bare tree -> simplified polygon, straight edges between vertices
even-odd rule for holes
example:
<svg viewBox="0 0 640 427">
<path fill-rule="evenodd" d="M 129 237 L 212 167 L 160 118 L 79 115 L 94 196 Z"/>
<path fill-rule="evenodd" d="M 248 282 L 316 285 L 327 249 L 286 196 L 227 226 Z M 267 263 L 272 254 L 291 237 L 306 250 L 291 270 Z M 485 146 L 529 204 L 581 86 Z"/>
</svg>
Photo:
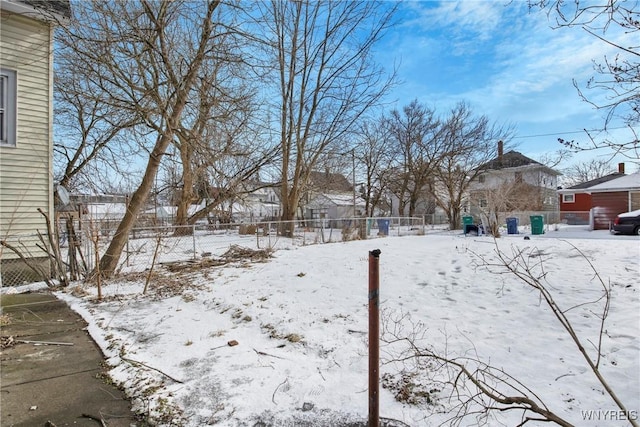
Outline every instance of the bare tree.
<svg viewBox="0 0 640 427">
<path fill-rule="evenodd" d="M 372 62 L 372 48 L 390 26 L 390 20 L 397 6 L 393 3 L 357 1 L 342 2 L 324 1 L 309 1 L 287 2 L 274 0 L 257 5 L 260 19 L 256 26 L 264 31 L 260 36 L 265 59 L 276 66 L 272 73 L 265 72 L 265 81 L 272 83 L 272 111 L 278 111 L 273 126 L 277 131 L 282 159 L 280 170 L 281 182 L 282 220 L 294 219 L 306 182 L 323 153 L 346 151 L 344 146 L 362 115 L 376 104 L 389 87 L 389 80 L 385 79 L 382 69 Z"/>
<path fill-rule="evenodd" d="M 237 78 L 242 69 L 220 70 L 222 64 L 214 63 L 200 79 L 199 87 L 193 95 L 195 99 L 192 107 L 188 106 L 177 136 L 176 145 L 180 154 L 182 175 L 180 197 L 175 221 L 176 225 L 192 224 L 235 192 L 246 190 L 237 188 L 267 163 L 273 160 L 275 153 L 274 144 L 263 138 L 251 128 L 250 122 L 252 115 L 253 95 L 247 86 Z M 189 216 L 188 207 L 198 195 L 208 201 L 202 214 L 197 212 Z M 223 176 L 224 192 L 217 192 L 216 197 L 212 197 L 209 191 L 211 174 L 217 175 L 213 180 L 220 181 L 219 177 Z M 181 226 L 176 232 L 185 233 L 190 232 L 191 228 Z M 241 60 L 231 61 L 232 57 L 229 53 L 230 65 L 234 66 L 240 64 Z M 196 183 L 200 184 L 200 195 L 196 191 Z M 227 168 L 219 168 L 223 164 Z"/>
<path fill-rule="evenodd" d="M 54 124 L 56 128 L 56 140 L 54 144 L 54 159 L 56 167 L 56 180 L 66 188 L 96 189 L 96 184 L 101 180 L 108 181 L 108 171 L 117 171 L 128 166 L 117 162 L 112 162 L 113 158 L 131 158 L 135 151 L 130 142 L 132 134 L 125 135 L 125 130 L 130 130 L 141 123 L 140 117 L 131 115 L 114 106 L 102 102 L 100 89 L 93 84 L 91 78 L 77 60 L 77 51 L 64 30 L 57 30 L 59 48 L 56 54 L 55 88 L 54 93 L 55 107 Z"/>
<path fill-rule="evenodd" d="M 438 162 L 433 171 L 433 179 L 429 181 L 431 191 L 435 198 L 437 205 L 445 211 L 448 219 L 450 228 L 455 229 L 459 226 L 463 207 L 471 182 L 482 172 L 481 166 L 497 155 L 495 141 L 508 139 L 511 135 L 512 131 L 511 127 L 499 126 L 491 123 L 489 119 L 483 115 L 475 116 L 468 104 L 461 102 L 454 107 L 448 116 L 444 119 L 440 133 L 436 142 L 436 149 Z"/>
<path fill-rule="evenodd" d="M 572 157 L 573 153 L 572 151 L 567 149 L 562 148 L 552 152 L 548 152 L 544 154 L 537 157 L 536 160 L 540 163 L 546 166 L 551 169 L 555 169 L 560 167 L 563 163 L 567 161 Z"/>
<path fill-rule="evenodd" d="M 554 410 L 533 390 L 515 376 L 482 360 L 475 350 L 458 355 L 446 346 L 441 351 L 425 340 L 425 324 L 413 322 L 408 314 L 394 315 L 386 312 L 383 318 L 383 349 L 388 363 L 404 363 L 407 368 L 419 371 L 425 378 L 416 379 L 421 383 L 426 383 L 437 392 L 449 392 L 447 403 L 454 406 L 447 412 L 452 414 L 449 425 L 466 425 L 469 417 L 480 425 L 487 424 L 492 412 L 514 412 L 520 414 L 520 426 L 535 422 L 554 423 L 561 426 L 569 427 L 573 425 L 565 416 Z M 603 357 L 603 339 L 606 333 L 606 324 L 611 302 L 611 286 L 606 283 L 584 253 L 573 244 L 569 250 L 584 259 L 594 281 L 601 290 L 592 298 L 572 307 L 565 307 L 554 298 L 554 286 L 550 281 L 539 248 L 513 248 L 511 254 L 504 253 L 496 243 L 495 251 L 492 255 L 473 253 L 479 267 L 499 275 L 510 274 L 517 278 L 519 282 L 536 293 L 544 308 L 551 312 L 568 338 L 575 346 L 575 351 L 584 361 L 587 368 L 595 377 L 602 388 L 601 393 L 609 397 L 622 414 L 633 414 L 615 392 L 615 388 L 605 377 L 600 368 Z M 596 340 L 586 339 L 579 334 L 572 322 L 573 310 L 583 309 L 588 311 L 588 317 L 595 319 L 593 327 L 596 331 Z M 638 426 L 638 422 L 630 416 L 627 420 L 630 426 Z"/>
<path fill-rule="evenodd" d="M 586 83 L 586 89 L 594 94 L 605 93 L 607 98 L 603 101 L 595 101 L 596 95 L 587 95 L 581 88 L 581 84 L 574 80 L 574 85 L 578 91 L 580 98 L 597 108 L 605 111 L 604 129 L 608 129 L 614 118 L 620 118 L 627 126 L 629 133 L 628 140 L 621 142 L 614 142 L 607 140 L 598 140 L 593 133 L 585 130 L 587 142 L 583 143 L 558 139 L 563 145 L 576 150 L 588 150 L 602 148 L 607 148 L 634 159 L 640 158 L 640 143 L 638 138 L 637 127 L 640 122 L 640 47 L 637 41 L 640 30 L 640 19 L 636 2 L 604 1 L 599 2 L 555 0 L 529 0 L 530 7 L 545 9 L 554 19 L 558 28 L 577 27 L 614 48 L 617 53 L 612 57 L 605 57 L 601 60 L 594 61 L 595 76 Z"/>
<path fill-rule="evenodd" d="M 376 208 L 381 208 L 384 203 L 389 184 L 389 180 L 392 170 L 391 166 L 393 157 L 391 150 L 391 144 L 388 135 L 387 127 L 383 123 L 381 119 L 364 122 L 360 127 L 359 136 L 359 142 L 355 149 L 355 154 L 357 162 L 361 169 L 364 176 L 363 188 L 361 194 L 365 201 L 365 211 L 367 216 L 374 216 Z"/>
<path fill-rule="evenodd" d="M 101 260 L 99 269 L 103 275 L 111 275 L 115 270 L 128 235 L 140 210 L 148 197 L 163 156 L 175 137 L 189 94 L 198 82 L 197 78 L 202 66 L 208 58 L 215 57 L 216 38 L 227 31 L 216 14 L 220 1 L 197 2 L 170 1 L 152 2 L 141 0 L 138 2 L 81 2 L 75 5 L 74 14 L 77 22 L 64 35 L 67 45 L 77 52 L 78 66 L 84 68 L 89 79 L 103 94 L 103 102 L 141 120 L 150 132 L 147 139 L 149 156 L 142 180 L 130 199 L 125 215 Z"/>
<path fill-rule="evenodd" d="M 259 189 L 270 185 L 258 181 L 259 172 L 263 167 L 271 165 L 278 152 L 266 142 L 263 147 L 256 147 L 252 141 L 234 141 L 231 149 L 211 158 L 198 158 L 199 179 L 197 189 L 198 195 L 207 202 L 201 209 L 189 216 L 189 223 L 192 224 L 201 219 L 205 218 L 214 210 L 221 211 L 224 204 L 230 207 L 234 201 L 239 201 L 247 194 Z M 227 220 L 231 219 L 229 214 Z"/>
<path fill-rule="evenodd" d="M 502 178 L 495 178 L 501 180 L 492 185 L 490 189 L 476 190 L 475 195 L 482 203 L 478 206 L 474 206 L 480 213 L 482 217 L 482 221 L 487 228 L 487 232 L 496 238 L 500 236 L 499 227 L 503 223 L 500 216 L 507 212 L 522 211 L 532 210 L 537 211 L 542 210 L 542 204 L 540 188 L 522 181 L 518 182 L 510 179 Z"/>
<path fill-rule="evenodd" d="M 600 178 L 615 172 L 614 168 L 608 160 L 602 159 L 590 159 L 592 160 L 575 163 L 566 169 L 565 168 L 564 175 L 565 175 L 564 182 L 566 186 L 570 186 L 586 182 Z"/>
<path fill-rule="evenodd" d="M 400 215 L 408 214 L 410 217 L 414 215 L 419 202 L 430 196 L 429 189 L 430 181 L 439 161 L 439 154 L 437 144 L 442 124 L 436 119 L 434 111 L 414 100 L 400 111 L 394 109 L 385 121 L 393 144 L 392 149 L 396 153 L 391 190 L 399 200 L 399 211 Z"/>
</svg>

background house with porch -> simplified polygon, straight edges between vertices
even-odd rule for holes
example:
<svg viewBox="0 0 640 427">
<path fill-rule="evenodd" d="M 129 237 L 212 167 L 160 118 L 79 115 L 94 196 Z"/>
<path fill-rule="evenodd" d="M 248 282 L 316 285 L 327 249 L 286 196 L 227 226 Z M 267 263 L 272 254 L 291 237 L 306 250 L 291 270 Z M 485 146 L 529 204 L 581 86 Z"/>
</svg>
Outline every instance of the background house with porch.
<svg viewBox="0 0 640 427">
<path fill-rule="evenodd" d="M 307 205 L 305 219 L 318 220 L 327 220 L 322 225 L 326 227 L 336 228 L 341 227 L 346 224 L 338 224 L 335 220 L 342 218 L 352 218 L 361 216 L 365 209 L 365 200 L 356 195 L 355 202 L 355 209 L 356 215 L 354 215 L 354 199 L 352 194 L 340 193 L 332 193 L 329 192 L 316 195 Z"/>
<path fill-rule="evenodd" d="M 281 214 L 281 204 L 277 184 L 260 182 L 252 185 L 253 189 L 242 195 L 231 206 L 232 215 L 235 222 L 277 221 Z"/>
<path fill-rule="evenodd" d="M 499 140 L 497 156 L 479 167 L 480 172 L 469 186 L 469 207 L 468 212 L 475 217 L 479 217 L 488 213 L 507 213 L 515 211 L 543 212 L 548 211 L 557 211 L 558 207 L 557 187 L 558 177 L 562 174 L 516 151 L 503 152 L 503 143 Z"/>
<path fill-rule="evenodd" d="M 301 207 L 303 211 L 305 219 L 325 219 L 350 218 L 363 216 L 365 208 L 365 203 L 363 199 L 356 195 L 354 187 L 344 175 L 327 171 L 323 172 L 313 171 L 310 175 L 307 189 L 301 201 Z"/>
</svg>

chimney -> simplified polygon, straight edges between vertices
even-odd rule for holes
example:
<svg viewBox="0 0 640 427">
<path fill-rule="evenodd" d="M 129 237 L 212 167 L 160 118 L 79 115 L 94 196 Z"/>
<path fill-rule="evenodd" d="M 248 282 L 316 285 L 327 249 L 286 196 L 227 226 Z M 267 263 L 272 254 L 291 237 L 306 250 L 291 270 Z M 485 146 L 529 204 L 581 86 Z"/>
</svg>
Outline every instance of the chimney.
<svg viewBox="0 0 640 427">
<path fill-rule="evenodd" d="M 500 140 L 498 142 L 498 158 L 500 158 L 501 159 L 503 155 L 503 142 L 504 141 Z"/>
<path fill-rule="evenodd" d="M 618 163 L 618 171 L 620 174 L 624 174 L 625 172 L 625 163 L 621 162 L 622 163 Z"/>
</svg>

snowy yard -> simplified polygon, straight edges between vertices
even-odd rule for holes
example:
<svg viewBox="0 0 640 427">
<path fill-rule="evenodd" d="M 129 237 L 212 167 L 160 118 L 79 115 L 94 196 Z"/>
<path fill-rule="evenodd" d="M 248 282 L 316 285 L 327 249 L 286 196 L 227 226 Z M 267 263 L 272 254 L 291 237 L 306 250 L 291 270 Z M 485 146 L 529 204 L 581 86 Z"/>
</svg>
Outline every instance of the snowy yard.
<svg viewBox="0 0 640 427">
<path fill-rule="evenodd" d="M 602 411 L 618 411 L 566 333 L 537 292 L 512 275 L 482 264 L 495 262 L 497 249 L 509 256 L 522 249 L 535 272 L 544 271 L 547 287 L 570 320 L 595 361 L 604 299 L 588 305 L 602 296 L 603 288 L 590 266 L 590 262 L 611 291 L 611 305 L 602 336 L 601 372 L 634 417 L 640 407 L 640 242 L 638 238 L 567 229 L 524 240 L 521 235 L 497 239 L 443 233 L 277 249 L 267 262 L 238 262 L 209 268 L 193 265 L 170 272 L 160 265 L 146 295 L 142 295 L 145 274 L 111 282 L 103 288 L 104 301 L 96 302 L 96 288 L 86 285 L 58 294 L 90 322 L 90 332 L 112 364 L 111 376 L 132 395 L 136 410 L 154 415 L 160 422 L 197 426 L 216 423 L 227 426 L 282 425 L 366 425 L 368 403 L 367 320 L 368 251 L 380 248 L 380 285 L 383 326 L 400 332 L 401 337 L 415 334 L 416 344 L 452 358 L 467 356 L 499 368 L 525 385 L 557 414 L 578 426 L 629 425 Z M 434 363 L 415 359 L 399 360 L 405 347 L 399 344 L 382 345 L 380 417 L 395 420 L 391 425 L 436 426 L 455 422 L 457 402 Z M 522 421 L 522 412 L 494 413 L 487 425 L 516 425 Z M 475 414 L 461 421 L 461 426 L 477 423 Z M 255 248 L 255 241 L 247 238 L 242 245 Z M 216 256 L 230 248 L 220 244 Z"/>
</svg>

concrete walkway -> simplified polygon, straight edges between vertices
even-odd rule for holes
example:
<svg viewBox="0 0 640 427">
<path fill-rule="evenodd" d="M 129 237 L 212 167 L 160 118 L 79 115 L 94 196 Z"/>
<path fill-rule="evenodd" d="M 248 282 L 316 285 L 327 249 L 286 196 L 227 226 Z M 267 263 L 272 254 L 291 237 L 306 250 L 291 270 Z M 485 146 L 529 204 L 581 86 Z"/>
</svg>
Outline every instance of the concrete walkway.
<svg viewBox="0 0 640 427">
<path fill-rule="evenodd" d="M 16 344 L 0 350 L 1 388 L 0 424 L 4 427 L 15 426 L 100 426 L 119 427 L 142 426 L 146 424 L 137 420 L 122 392 L 100 379 L 104 360 L 102 354 L 85 329 L 87 323 L 63 302 L 49 294 L 1 295 L 2 317 L 1 333 L 3 345 L 11 336 Z M 52 344 L 45 345 L 32 342 L 47 342 Z"/>
</svg>

